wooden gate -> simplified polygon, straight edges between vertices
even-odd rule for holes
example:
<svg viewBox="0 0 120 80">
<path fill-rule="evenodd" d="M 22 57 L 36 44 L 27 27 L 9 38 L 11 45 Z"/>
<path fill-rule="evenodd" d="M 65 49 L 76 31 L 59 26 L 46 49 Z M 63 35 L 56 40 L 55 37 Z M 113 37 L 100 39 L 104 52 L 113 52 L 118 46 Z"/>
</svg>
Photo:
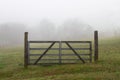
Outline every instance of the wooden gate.
<svg viewBox="0 0 120 80">
<path fill-rule="evenodd" d="M 35 43 L 43 45 L 47 43 L 50 45 L 45 45 L 46 48 L 42 48 L 40 45 L 40 48 L 35 48 L 37 47 L 31 48 L 32 47 L 28 46 L 28 60 L 29 64 L 35 64 L 33 65 L 41 63 L 47 64 L 46 63 L 48 64 L 49 62 L 50 64 L 57 63 L 61 64 L 62 63 L 73 63 L 80 62 L 84 63 L 90 61 L 88 62 L 92 62 L 92 48 L 91 41 L 28 41 L 28 45 L 33 44 L 31 43 Z M 81 44 L 85 46 L 84 47 L 80 47 L 80 43 Z M 72 45 L 76 46 L 77 48 L 74 48 Z M 36 53 L 32 53 L 32 52 L 36 52 L 37 50 L 37 55 Z M 41 51 L 42 53 L 39 52 Z M 79 47 L 77 47 L 78 45 Z"/>
<path fill-rule="evenodd" d="M 28 32 L 25 32 L 25 52 L 24 59 L 25 57 L 24 61 L 25 65 L 23 66 L 27 67 L 29 65 L 44 64 L 59 64 L 74 63 L 81 63 L 92 62 L 92 41 L 29 41 L 28 38 Z"/>
</svg>

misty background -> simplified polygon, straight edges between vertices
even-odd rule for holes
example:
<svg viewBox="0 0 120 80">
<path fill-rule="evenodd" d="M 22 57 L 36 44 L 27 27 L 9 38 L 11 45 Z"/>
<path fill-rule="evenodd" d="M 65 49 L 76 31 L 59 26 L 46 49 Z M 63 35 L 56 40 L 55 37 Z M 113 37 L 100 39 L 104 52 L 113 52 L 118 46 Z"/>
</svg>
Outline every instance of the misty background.
<svg viewBox="0 0 120 80">
<path fill-rule="evenodd" d="M 120 1 L 118 0 L 0 0 L 0 45 L 3 46 L 22 44 L 24 39 L 24 32 L 29 32 L 29 39 L 32 40 L 89 40 L 93 39 L 93 34 L 94 30 L 98 30 L 99 32 L 99 38 L 119 37 L 120 33 Z"/>
</svg>

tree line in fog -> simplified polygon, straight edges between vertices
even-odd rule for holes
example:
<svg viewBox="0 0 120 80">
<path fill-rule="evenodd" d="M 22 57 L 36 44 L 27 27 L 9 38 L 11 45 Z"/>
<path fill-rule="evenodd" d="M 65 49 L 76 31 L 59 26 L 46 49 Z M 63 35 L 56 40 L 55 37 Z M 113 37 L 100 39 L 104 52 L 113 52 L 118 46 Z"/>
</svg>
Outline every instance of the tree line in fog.
<svg viewBox="0 0 120 80">
<path fill-rule="evenodd" d="M 39 40 L 79 40 L 83 38 L 87 38 L 91 36 L 89 35 L 92 34 L 93 28 L 89 25 L 82 22 L 78 20 L 71 20 L 73 19 L 65 21 L 64 23 L 58 26 L 57 26 L 52 22 L 48 20 L 45 20 L 45 19 L 41 21 L 38 26 L 33 27 L 30 29 L 28 29 L 28 31 L 30 34 L 30 39 Z"/>
<path fill-rule="evenodd" d="M 34 40 L 77 40 L 88 39 L 89 41 L 89 38 L 93 38 L 93 31 L 94 31 L 93 27 L 88 24 L 78 20 L 73 19 L 69 20 L 67 20 L 62 24 L 58 26 L 57 26 L 52 22 L 48 20 L 44 19 L 45 20 L 41 20 L 40 23 L 36 26 L 34 26 L 30 27 L 23 24 L 17 23 L 6 23 L 0 24 L 0 45 L 11 45 L 22 44 L 24 40 L 24 32 L 29 32 L 29 39 Z M 114 34 L 118 34 L 117 31 L 114 31 Z"/>
</svg>

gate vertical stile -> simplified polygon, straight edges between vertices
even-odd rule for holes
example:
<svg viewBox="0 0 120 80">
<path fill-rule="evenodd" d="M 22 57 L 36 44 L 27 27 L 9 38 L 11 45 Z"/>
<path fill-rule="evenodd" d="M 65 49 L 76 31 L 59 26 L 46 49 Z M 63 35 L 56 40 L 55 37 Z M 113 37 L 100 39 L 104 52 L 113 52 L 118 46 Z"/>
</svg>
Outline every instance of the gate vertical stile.
<svg viewBox="0 0 120 80">
<path fill-rule="evenodd" d="M 27 41 L 28 49 L 27 48 L 28 52 L 28 64 L 30 64 L 30 45 L 29 41 Z"/>
<path fill-rule="evenodd" d="M 90 62 L 92 62 L 92 42 L 90 42 Z"/>
<path fill-rule="evenodd" d="M 61 58 L 62 56 L 61 49 L 62 51 L 61 47 L 62 49 L 62 44 L 60 40 L 59 42 L 59 63 L 60 65 L 62 63 Z"/>
</svg>

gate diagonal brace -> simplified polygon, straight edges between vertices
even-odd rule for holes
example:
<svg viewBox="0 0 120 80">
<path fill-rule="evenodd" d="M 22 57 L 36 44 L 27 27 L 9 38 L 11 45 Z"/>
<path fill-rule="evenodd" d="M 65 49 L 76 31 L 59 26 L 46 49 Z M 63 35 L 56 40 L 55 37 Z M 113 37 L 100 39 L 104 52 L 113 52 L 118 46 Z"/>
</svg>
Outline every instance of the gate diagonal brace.
<svg viewBox="0 0 120 80">
<path fill-rule="evenodd" d="M 45 51 L 35 62 L 34 64 L 35 66 L 38 62 L 48 51 L 55 43 L 54 41 Z"/>
<path fill-rule="evenodd" d="M 74 55 L 77 55 L 80 60 L 84 63 L 86 62 L 81 58 L 80 54 L 79 56 L 78 54 L 71 46 L 68 42 L 65 42 L 70 49 L 76 54 Z"/>
</svg>

